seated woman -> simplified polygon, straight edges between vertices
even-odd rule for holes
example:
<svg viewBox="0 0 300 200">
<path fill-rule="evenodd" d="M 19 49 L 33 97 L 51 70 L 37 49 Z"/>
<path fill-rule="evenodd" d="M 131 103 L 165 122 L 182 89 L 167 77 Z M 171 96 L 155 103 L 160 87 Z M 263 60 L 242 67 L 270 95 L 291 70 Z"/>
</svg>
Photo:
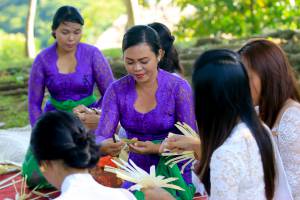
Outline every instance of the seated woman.
<svg viewBox="0 0 300 200">
<path fill-rule="evenodd" d="M 72 114 L 62 111 L 51 111 L 42 115 L 33 129 L 30 141 L 33 153 L 39 164 L 41 172 L 50 183 L 61 191 L 61 195 L 56 200 L 87 199 L 91 200 L 95 199 L 136 199 L 128 190 L 110 188 L 103 186 L 97 183 L 88 172 L 88 169 L 95 166 L 99 158 L 98 151 L 98 147 L 95 143 L 93 135 L 89 133 L 79 119 Z"/>
<path fill-rule="evenodd" d="M 271 128 L 276 140 L 291 189 L 293 196 L 295 200 L 300 200 L 300 150 L 299 146 L 300 140 L 300 89 L 297 83 L 295 75 L 291 66 L 283 50 L 277 45 L 271 41 L 263 39 L 256 39 L 249 42 L 242 47 L 239 52 L 246 67 L 249 75 L 252 95 L 254 104 L 259 107 L 259 115 L 261 119 L 265 123 Z"/>
<path fill-rule="evenodd" d="M 112 137 L 115 132 L 119 122 L 125 130 L 129 139 L 137 139 L 138 141 L 130 145 L 129 159 L 133 160 L 137 165 L 147 171 L 149 171 L 151 165 L 160 166 L 165 166 L 160 164 L 161 158 L 159 154 L 159 149 L 161 141 L 168 136 L 169 132 L 177 131 L 174 125 L 178 121 L 188 123 L 194 130 L 196 126 L 193 104 L 192 90 L 187 81 L 175 76 L 170 73 L 158 68 L 158 64 L 162 56 L 162 51 L 158 34 L 150 26 L 139 25 L 131 28 L 124 34 L 122 46 L 124 62 L 128 75 L 111 84 L 104 96 L 102 107 L 102 112 L 98 127 L 95 132 L 97 142 L 101 144 L 101 151 L 111 155 L 117 155 L 120 151 L 122 147 L 122 142 L 114 143 Z M 182 178 L 183 187 L 187 188 L 184 194 L 179 194 L 175 193 L 174 196 L 183 199 L 183 195 L 186 195 L 186 199 L 191 198 L 194 194 L 194 189 L 191 183 L 191 170 L 189 165 L 185 170 L 182 176 L 179 174 L 178 178 Z M 127 181 L 123 187 L 129 187 L 130 185 Z"/>
<path fill-rule="evenodd" d="M 205 53 L 198 58 L 194 66 L 193 81 L 195 100 L 196 119 L 198 124 L 200 139 L 193 139 L 183 136 L 176 136 L 166 140 L 160 149 L 179 150 L 194 150 L 201 164 L 200 169 L 198 174 L 205 187 L 210 199 L 217 200 L 241 199 L 270 200 L 274 198 L 276 172 L 275 171 L 275 160 L 272 142 L 270 134 L 262 125 L 253 107 L 248 77 L 245 68 L 239 59 L 239 55 L 229 50 L 212 50 Z M 145 191 L 146 196 L 150 198 L 155 199 L 158 189 Z M 165 195 L 165 199 L 172 199 L 167 197 Z M 163 193 L 159 193 L 161 198 Z"/>
</svg>

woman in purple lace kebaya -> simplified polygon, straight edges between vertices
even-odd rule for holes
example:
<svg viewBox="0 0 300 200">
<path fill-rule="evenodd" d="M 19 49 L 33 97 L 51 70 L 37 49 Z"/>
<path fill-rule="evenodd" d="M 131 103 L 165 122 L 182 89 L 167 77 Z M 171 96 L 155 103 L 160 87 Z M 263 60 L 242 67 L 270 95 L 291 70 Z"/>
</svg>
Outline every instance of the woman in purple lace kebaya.
<svg viewBox="0 0 300 200">
<path fill-rule="evenodd" d="M 188 123 L 194 129 L 196 129 L 195 116 L 194 112 L 192 91 L 187 81 L 175 76 L 170 73 L 158 68 L 158 63 L 162 56 L 162 52 L 157 33 L 150 26 L 133 26 L 124 36 L 122 47 L 125 67 L 128 73 L 128 75 L 111 84 L 104 96 L 102 107 L 102 112 L 98 126 L 95 132 L 97 143 L 101 143 L 101 152 L 112 155 L 117 155 L 125 143 L 121 142 L 114 143 L 112 137 L 115 132 L 119 122 L 126 132 L 129 139 L 135 139 L 139 140 L 130 146 L 129 159 L 133 160 L 138 166 L 148 171 L 151 165 L 157 165 L 160 158 L 159 154 L 160 141 L 167 137 L 169 132 L 176 132 L 174 125 L 177 121 Z M 185 169 L 183 176 L 187 184 L 191 184 L 191 172 L 190 167 Z M 129 187 L 129 183 L 125 182 L 124 187 Z"/>
<path fill-rule="evenodd" d="M 32 66 L 29 82 L 29 115 L 31 124 L 33 127 L 42 113 L 42 105 L 44 98 L 45 89 L 48 89 L 50 96 L 44 107 L 44 112 L 55 110 L 61 110 L 71 112 L 76 107 L 80 105 L 84 105 L 88 107 L 101 107 L 101 98 L 98 102 L 93 94 L 94 85 L 96 84 L 102 96 L 108 87 L 114 80 L 113 75 L 108 62 L 102 54 L 97 48 L 87 44 L 80 43 L 84 21 L 82 17 L 76 8 L 69 6 L 64 6 L 58 9 L 53 19 L 52 28 L 52 34 L 56 41 L 55 43 L 41 52 L 36 58 Z M 40 188 L 49 186 L 40 171 L 38 165 L 31 152 L 31 147 L 29 149 L 22 167 L 23 176 L 27 176 L 27 185 L 31 187 L 38 185 Z"/>
<path fill-rule="evenodd" d="M 45 105 L 44 112 L 57 109 L 62 110 L 72 111 L 72 108 L 80 104 L 90 107 L 99 107 L 101 103 L 101 99 L 97 102 L 93 95 L 93 90 L 95 82 L 102 96 L 108 87 L 113 81 L 113 75 L 108 62 L 102 54 L 96 47 L 86 44 L 80 42 L 84 21 L 77 9 L 70 6 L 63 6 L 57 10 L 53 20 L 52 29 L 52 34 L 56 41 L 54 44 L 44 50 L 36 57 L 31 70 L 29 84 L 29 113 L 31 125 L 34 125 L 36 121 L 42 113 L 42 104 L 44 97 L 45 88 L 47 88 L 51 96 Z"/>
</svg>

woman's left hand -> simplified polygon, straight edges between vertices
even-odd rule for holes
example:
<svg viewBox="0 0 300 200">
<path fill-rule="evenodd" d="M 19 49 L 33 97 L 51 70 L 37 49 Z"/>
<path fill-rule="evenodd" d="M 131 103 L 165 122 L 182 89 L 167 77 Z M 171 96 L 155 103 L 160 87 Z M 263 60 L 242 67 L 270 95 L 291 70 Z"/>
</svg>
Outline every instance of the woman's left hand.
<svg viewBox="0 0 300 200">
<path fill-rule="evenodd" d="M 150 141 L 138 141 L 133 144 L 129 144 L 129 150 L 132 152 L 140 154 L 158 154 L 159 152 L 160 144 L 155 144 Z"/>
</svg>

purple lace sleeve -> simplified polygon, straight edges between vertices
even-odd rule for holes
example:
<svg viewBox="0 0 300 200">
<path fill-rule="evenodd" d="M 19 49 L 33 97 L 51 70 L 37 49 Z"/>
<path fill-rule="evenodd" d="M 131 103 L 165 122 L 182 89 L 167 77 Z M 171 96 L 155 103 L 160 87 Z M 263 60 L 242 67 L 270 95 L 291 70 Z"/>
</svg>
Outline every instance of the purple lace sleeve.
<svg viewBox="0 0 300 200">
<path fill-rule="evenodd" d="M 176 119 L 177 121 L 184 122 L 191 126 L 196 132 L 196 126 L 197 128 L 196 123 L 195 116 L 194 105 L 193 94 L 191 88 L 187 82 L 184 83 L 179 85 L 178 86 L 176 90 L 175 89 L 176 93 L 175 95 Z"/>
<path fill-rule="evenodd" d="M 93 75 L 96 82 L 98 88 L 102 96 L 95 106 L 100 107 L 101 107 L 103 97 L 105 93 L 105 92 L 109 86 L 114 80 L 113 74 L 109 64 L 107 60 L 101 52 L 97 49 L 95 49 L 93 56 Z"/>
<path fill-rule="evenodd" d="M 103 101 L 102 112 L 98 126 L 98 127 L 95 132 L 96 136 L 96 140 L 97 144 L 99 143 L 103 140 L 109 138 L 115 133 L 117 126 L 119 122 L 119 112 L 118 105 L 117 96 L 112 84 L 107 90 L 104 96 Z"/>
<path fill-rule="evenodd" d="M 29 115 L 31 126 L 35 126 L 34 125 L 36 121 L 42 113 L 42 108 L 41 108 L 44 96 L 45 89 L 44 76 L 43 67 L 43 63 L 41 58 L 39 54 L 33 64 L 31 69 L 29 81 L 28 98 L 28 103 Z"/>
</svg>

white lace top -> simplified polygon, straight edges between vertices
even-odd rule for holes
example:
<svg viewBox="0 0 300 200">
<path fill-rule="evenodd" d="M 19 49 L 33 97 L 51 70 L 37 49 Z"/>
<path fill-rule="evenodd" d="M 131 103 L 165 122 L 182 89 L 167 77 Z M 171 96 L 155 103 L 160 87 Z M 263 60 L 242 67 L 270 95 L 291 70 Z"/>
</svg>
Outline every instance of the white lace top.
<svg viewBox="0 0 300 200">
<path fill-rule="evenodd" d="M 211 189 L 210 200 L 266 200 L 265 196 L 263 168 L 260 153 L 256 142 L 249 129 L 245 123 L 239 123 L 233 130 L 229 138 L 225 141 L 223 145 L 216 149 L 212 156 L 210 164 L 210 171 Z"/>
<path fill-rule="evenodd" d="M 284 112 L 278 124 L 278 126 L 273 128 L 272 131 L 277 133 L 278 137 L 277 143 L 286 173 L 288 181 L 290 185 L 294 199 L 296 200 L 300 200 L 300 107 L 293 106 L 289 106 Z"/>
<path fill-rule="evenodd" d="M 136 200 L 136 198 L 127 190 L 119 188 L 112 188 L 104 186 L 96 182 L 90 174 L 76 173 L 78 174 L 72 174 L 67 176 L 64 180 L 61 187 L 61 195 L 53 200 L 110 200 Z"/>
</svg>

